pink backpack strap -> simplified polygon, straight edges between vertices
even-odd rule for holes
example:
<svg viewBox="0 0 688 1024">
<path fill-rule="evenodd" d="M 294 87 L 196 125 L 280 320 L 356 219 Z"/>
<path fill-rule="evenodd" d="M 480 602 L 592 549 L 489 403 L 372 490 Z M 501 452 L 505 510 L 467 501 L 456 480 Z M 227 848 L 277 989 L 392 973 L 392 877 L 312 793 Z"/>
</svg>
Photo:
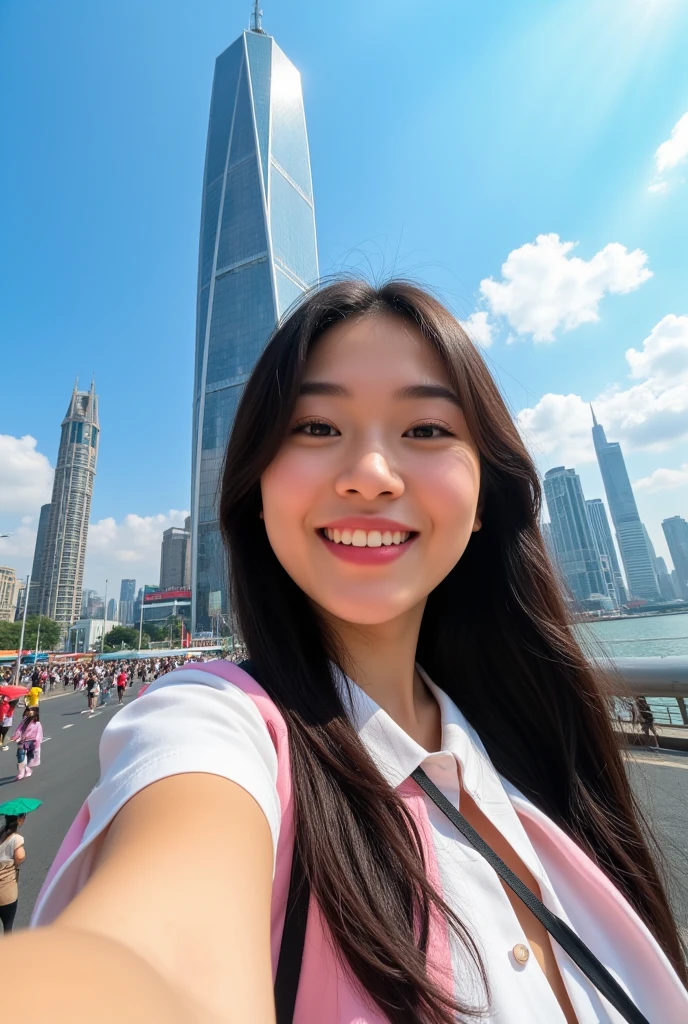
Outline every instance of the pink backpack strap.
<svg viewBox="0 0 688 1024">
<path fill-rule="evenodd" d="M 59 871 L 69 858 L 79 847 L 82 841 L 90 820 L 90 817 L 87 800 L 82 805 L 59 848 L 38 895 L 37 904 L 41 902 L 44 894 Z"/>
</svg>

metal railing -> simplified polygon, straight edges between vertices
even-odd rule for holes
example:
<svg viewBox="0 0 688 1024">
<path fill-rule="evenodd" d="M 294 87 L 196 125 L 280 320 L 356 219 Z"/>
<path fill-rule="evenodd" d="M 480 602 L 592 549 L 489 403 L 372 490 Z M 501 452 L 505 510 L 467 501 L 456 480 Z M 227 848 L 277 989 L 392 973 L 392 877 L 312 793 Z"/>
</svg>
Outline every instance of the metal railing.
<svg viewBox="0 0 688 1024">
<path fill-rule="evenodd" d="M 688 655 L 669 656 L 623 657 L 596 660 L 602 670 L 611 675 L 612 683 L 615 675 L 621 680 L 618 696 L 644 696 L 648 698 L 657 724 L 688 728 Z M 661 704 L 655 698 L 663 699 Z"/>
</svg>

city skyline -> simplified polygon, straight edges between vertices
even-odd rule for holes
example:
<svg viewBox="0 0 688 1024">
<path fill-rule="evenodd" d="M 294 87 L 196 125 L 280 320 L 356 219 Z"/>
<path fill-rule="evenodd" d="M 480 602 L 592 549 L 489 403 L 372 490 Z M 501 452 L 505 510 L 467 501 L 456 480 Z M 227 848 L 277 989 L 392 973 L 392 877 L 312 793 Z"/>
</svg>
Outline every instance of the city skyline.
<svg viewBox="0 0 688 1024">
<path fill-rule="evenodd" d="M 589 431 L 590 400 L 609 437 L 621 443 L 639 512 L 659 557 L 671 560 L 661 520 L 687 516 L 688 324 L 684 285 L 688 262 L 683 236 L 688 189 L 681 178 L 688 154 L 681 147 L 688 20 L 686 5 L 633 5 L 633 17 L 605 2 L 544 10 L 541 0 L 525 0 L 492 19 L 487 9 L 440 0 L 434 12 L 444 28 L 429 48 L 417 45 L 428 21 L 417 6 L 329 8 L 308 0 L 266 7 L 266 25 L 302 73 L 317 200 L 321 271 L 399 272 L 425 280 L 468 322 L 543 473 L 557 465 L 575 466 L 587 498 L 603 496 Z M 241 10 L 210 0 L 201 13 L 154 0 L 135 15 L 125 5 L 112 13 L 67 1 L 36 19 L 20 4 L 4 12 L 0 69 L 3 93 L 14 98 L 6 129 L 8 159 L 0 168 L 3 195 L 13 197 L 5 218 L 3 334 L 9 341 L 3 367 L 9 380 L 26 381 L 26 355 L 34 361 L 30 387 L 8 388 L 0 418 L 0 534 L 0 561 L 25 578 L 31 568 L 41 507 L 50 500 L 63 398 L 76 372 L 97 375 L 104 429 L 84 580 L 103 593 L 105 579 L 157 580 L 160 535 L 189 515 L 190 416 L 200 195 L 213 63 L 222 46 L 249 23 L 250 1 Z M 33 271 L 37 236 L 51 270 L 36 301 Z M 166 425 L 159 401 L 174 412 L 173 428 L 162 444 Z M 94 74 L 94 54 L 108 64 L 108 75 Z M 467 45 L 464 60 L 455 61 L 456 39 Z M 110 112 L 94 124 L 92 106 Z M 34 65 L 20 59 L 22 52 L 40 55 Z M 52 168 L 48 179 L 35 177 L 46 162 Z"/>
</svg>

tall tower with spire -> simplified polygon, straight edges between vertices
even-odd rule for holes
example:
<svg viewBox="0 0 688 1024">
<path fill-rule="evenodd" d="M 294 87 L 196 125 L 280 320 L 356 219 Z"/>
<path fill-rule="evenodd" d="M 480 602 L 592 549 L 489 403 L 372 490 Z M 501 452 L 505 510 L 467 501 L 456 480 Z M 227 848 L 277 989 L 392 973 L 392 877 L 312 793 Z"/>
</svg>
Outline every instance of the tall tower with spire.
<svg viewBox="0 0 688 1024">
<path fill-rule="evenodd" d="M 93 380 L 88 391 L 80 391 L 76 379 L 66 415 L 63 420 L 49 516 L 41 560 L 42 568 L 38 606 L 41 613 L 55 620 L 66 630 L 80 615 L 84 565 L 92 494 L 97 461 L 99 437 L 98 401 Z"/>
<path fill-rule="evenodd" d="M 243 387 L 278 320 L 318 277 L 318 265 L 312 180 L 300 73 L 263 27 L 259 1 L 254 0 L 250 27 L 217 58 L 213 83 L 203 185 L 198 278 L 192 457 L 192 615 L 194 632 L 213 631 L 228 624 L 229 608 L 225 562 L 218 521 L 218 482 L 230 429 Z"/>
<path fill-rule="evenodd" d="M 597 422 L 594 411 L 591 405 L 593 422 L 592 437 L 602 478 L 630 593 L 632 597 L 653 601 L 661 597 L 657 576 L 644 527 L 640 519 L 634 495 L 619 442 L 608 442 L 603 426 Z"/>
</svg>

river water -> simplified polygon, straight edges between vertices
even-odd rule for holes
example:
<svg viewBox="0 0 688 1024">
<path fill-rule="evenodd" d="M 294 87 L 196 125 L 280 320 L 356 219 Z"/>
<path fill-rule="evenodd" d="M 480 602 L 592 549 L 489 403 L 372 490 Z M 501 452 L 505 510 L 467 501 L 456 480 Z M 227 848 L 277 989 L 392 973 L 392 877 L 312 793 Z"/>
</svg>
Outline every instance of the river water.
<svg viewBox="0 0 688 1024">
<path fill-rule="evenodd" d="M 641 617 L 630 617 L 575 625 L 575 630 L 586 651 L 592 655 L 616 657 L 640 657 L 670 655 L 688 655 L 688 613 Z M 675 725 L 683 724 L 676 700 L 672 698 L 651 698 L 649 701 L 658 724 Z"/>
</svg>

